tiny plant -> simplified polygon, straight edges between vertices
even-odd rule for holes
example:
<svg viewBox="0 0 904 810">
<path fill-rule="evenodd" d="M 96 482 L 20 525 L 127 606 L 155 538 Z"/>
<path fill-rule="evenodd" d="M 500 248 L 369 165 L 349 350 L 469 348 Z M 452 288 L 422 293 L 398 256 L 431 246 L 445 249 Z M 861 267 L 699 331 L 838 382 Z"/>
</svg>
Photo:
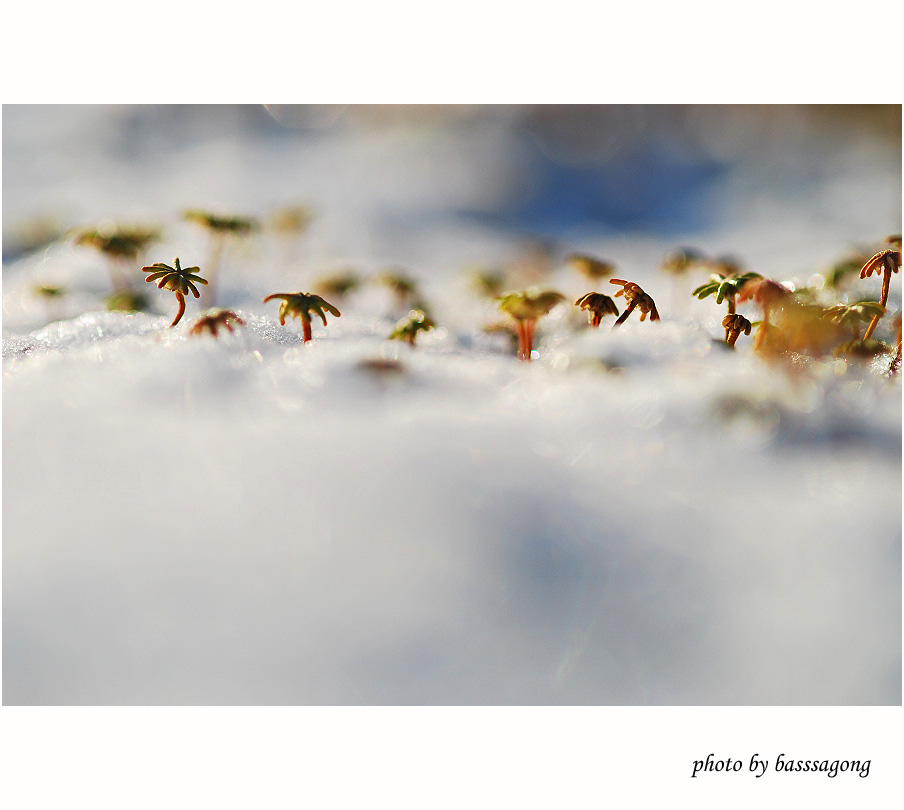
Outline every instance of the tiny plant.
<svg viewBox="0 0 904 810">
<path fill-rule="evenodd" d="M 312 293 L 295 292 L 297 293 L 278 293 L 272 294 L 263 299 L 264 303 L 274 299 L 282 299 L 278 313 L 280 324 L 285 325 L 286 316 L 297 318 L 303 323 L 303 343 L 312 340 L 311 319 L 311 312 L 320 317 L 325 327 L 327 322 L 325 311 L 336 317 L 340 316 L 339 310 L 320 296 Z"/>
<path fill-rule="evenodd" d="M 268 224 L 273 231 L 290 236 L 302 236 L 307 230 L 316 216 L 311 208 L 301 205 L 293 205 L 276 210 L 271 214 Z"/>
<path fill-rule="evenodd" d="M 219 329 L 224 328 L 230 333 L 234 333 L 233 323 L 245 327 L 245 322 L 234 311 L 223 309 L 216 309 L 208 312 L 197 319 L 190 328 L 189 333 L 194 336 L 202 336 L 205 332 L 217 339 Z"/>
<path fill-rule="evenodd" d="M 316 293 L 325 296 L 333 297 L 340 300 L 356 290 L 361 285 L 361 280 L 358 274 L 352 269 L 344 269 L 319 277 L 313 284 L 313 288 Z"/>
<path fill-rule="evenodd" d="M 200 271 L 199 267 L 182 268 L 179 258 L 174 258 L 174 266 L 170 266 L 163 263 L 156 263 L 151 266 L 143 267 L 141 271 L 149 274 L 144 281 L 149 282 L 157 281 L 158 288 L 172 291 L 175 295 L 179 304 L 179 308 L 176 316 L 170 326 L 174 327 L 181 319 L 185 311 L 185 297 L 190 291 L 197 299 L 201 296 L 194 283 L 208 285 L 207 281 L 193 271 Z"/>
<path fill-rule="evenodd" d="M 624 323 L 635 308 L 641 309 L 640 321 L 644 321 L 649 313 L 651 322 L 661 320 L 653 299 L 635 283 L 619 279 L 610 279 L 611 284 L 621 285 L 621 289 L 615 293 L 615 297 L 624 296 L 626 303 L 626 309 L 613 325 L 614 328 Z"/>
<path fill-rule="evenodd" d="M 737 313 L 730 313 L 722 319 L 722 325 L 726 331 L 725 343 L 733 348 L 740 334 L 750 335 L 752 326 L 749 320 Z"/>
<path fill-rule="evenodd" d="M 728 314 L 734 314 L 736 310 L 736 297 L 747 282 L 761 278 L 760 274 L 753 272 L 747 272 L 740 275 L 732 275 L 719 272 L 712 274 L 709 281 L 695 289 L 692 294 L 701 300 L 715 294 L 716 303 L 721 304 L 727 300 Z"/>
<path fill-rule="evenodd" d="M 183 218 L 206 229 L 210 235 L 210 250 L 207 263 L 207 271 L 210 278 L 210 285 L 205 297 L 207 304 L 212 305 L 216 297 L 216 281 L 222 254 L 228 238 L 243 238 L 259 227 L 255 219 L 233 216 L 219 216 L 209 212 L 195 209 L 191 209 L 183 212 Z"/>
<path fill-rule="evenodd" d="M 882 292 L 880 302 L 883 308 L 887 305 L 891 277 L 893 273 L 898 273 L 901 265 L 901 235 L 889 236 L 886 241 L 894 246 L 878 252 L 865 263 L 860 272 L 860 279 L 869 277 L 874 272 L 883 274 Z M 864 340 L 868 339 L 875 329 L 882 315 L 877 313 L 871 320 L 864 336 Z"/>
<path fill-rule="evenodd" d="M 108 259 L 112 288 L 114 294 L 130 290 L 126 275 L 130 267 L 134 267 L 142 250 L 150 243 L 158 240 L 160 235 L 158 230 L 153 228 L 116 226 L 112 226 L 81 230 L 76 236 L 75 245 L 88 246 L 103 254 Z"/>
<path fill-rule="evenodd" d="M 565 262 L 574 269 L 590 281 L 597 281 L 611 275 L 615 269 L 615 265 L 607 261 L 601 260 L 585 254 L 572 254 L 566 257 Z"/>
<path fill-rule="evenodd" d="M 388 337 L 391 340 L 401 340 L 408 343 L 411 347 L 415 346 L 417 335 L 421 332 L 432 331 L 435 327 L 435 322 L 422 310 L 412 310 L 407 317 L 399 321 Z"/>
<path fill-rule="evenodd" d="M 575 305 L 588 312 L 589 323 L 593 327 L 599 327 L 603 317 L 610 314 L 617 317 L 619 314 L 617 307 L 613 299 L 607 295 L 596 292 L 590 292 L 579 298 L 575 301 Z"/>
<path fill-rule="evenodd" d="M 710 265 L 710 261 L 703 252 L 694 248 L 679 248 L 665 256 L 660 268 L 666 272 L 673 275 L 683 275 L 692 270 Z"/>
<path fill-rule="evenodd" d="M 419 291 L 417 282 L 402 270 L 398 269 L 387 269 L 375 276 L 373 280 L 376 284 L 385 287 L 392 292 L 396 307 L 401 310 L 407 309 L 414 305 L 414 301 Z"/>
<path fill-rule="evenodd" d="M 790 290 L 778 282 L 760 277 L 748 280 L 738 292 L 737 299 L 740 303 L 749 299 L 756 302 L 762 308 L 763 316 L 754 339 L 754 347 L 758 349 L 765 348 L 768 335 L 775 331 L 770 319 L 777 305 L 784 300 L 791 294 Z"/>
<path fill-rule="evenodd" d="M 499 297 L 499 310 L 509 316 L 516 322 L 518 330 L 518 356 L 523 361 L 530 361 L 534 334 L 537 321 L 565 299 L 560 293 L 550 290 L 540 290 L 532 288 L 525 291 L 511 292 Z"/>
<path fill-rule="evenodd" d="M 506 284 L 506 275 L 503 270 L 497 269 L 478 268 L 470 271 L 469 276 L 472 290 L 479 296 L 492 299 L 498 298 L 504 292 Z"/>
<path fill-rule="evenodd" d="M 861 341 L 861 327 L 863 322 L 871 318 L 882 317 L 885 313 L 885 307 L 880 303 L 873 301 L 861 301 L 851 305 L 839 304 L 828 308 L 825 313 L 826 317 L 833 323 L 850 330 L 852 341 Z"/>
</svg>

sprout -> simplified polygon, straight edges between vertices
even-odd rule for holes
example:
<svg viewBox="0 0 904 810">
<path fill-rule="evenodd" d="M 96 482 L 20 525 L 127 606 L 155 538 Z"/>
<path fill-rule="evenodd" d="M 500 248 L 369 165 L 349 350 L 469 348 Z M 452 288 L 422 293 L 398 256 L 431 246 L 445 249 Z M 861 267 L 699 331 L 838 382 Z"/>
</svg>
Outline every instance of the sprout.
<svg viewBox="0 0 904 810">
<path fill-rule="evenodd" d="M 777 304 L 787 298 L 790 294 L 790 290 L 777 282 L 759 277 L 746 281 L 737 294 L 737 300 L 741 302 L 751 299 L 760 305 L 764 315 L 754 339 L 754 347 L 758 349 L 766 347 L 767 336 L 771 333 L 770 317 Z"/>
<path fill-rule="evenodd" d="M 136 226 L 112 226 L 93 229 L 85 229 L 76 234 L 75 245 L 91 247 L 106 256 L 108 260 L 113 294 L 129 290 L 129 286 L 124 274 L 128 267 L 137 261 L 142 250 L 151 243 L 160 239 L 159 229 Z"/>
<path fill-rule="evenodd" d="M 617 307 L 612 298 L 604 294 L 596 292 L 590 292 L 579 298 L 575 301 L 575 305 L 588 312 L 589 323 L 593 327 L 598 327 L 603 317 L 608 314 L 613 315 L 617 317 L 619 315 Z"/>
<path fill-rule="evenodd" d="M 245 322 L 234 311 L 223 309 L 215 309 L 208 312 L 197 319 L 190 328 L 189 333 L 194 336 L 201 336 L 206 332 L 217 339 L 219 329 L 224 328 L 229 332 L 234 334 L 233 323 L 243 326 L 245 326 Z"/>
<path fill-rule="evenodd" d="M 208 230 L 210 234 L 210 244 L 207 271 L 210 278 L 210 285 L 205 297 L 207 305 L 212 305 L 216 297 L 216 281 L 221 258 L 227 238 L 241 238 L 247 236 L 258 227 L 258 223 L 252 218 L 219 216 L 208 212 L 195 209 L 191 209 L 183 212 L 183 218 Z"/>
<path fill-rule="evenodd" d="M 435 327 L 435 322 L 422 310 L 411 310 L 408 317 L 399 321 L 396 325 L 394 329 L 388 337 L 391 340 L 401 340 L 407 342 L 411 347 L 415 346 L 417 335 L 421 332 L 432 331 Z"/>
<path fill-rule="evenodd" d="M 731 275 L 720 273 L 713 273 L 708 282 L 695 289 L 692 294 L 701 300 L 711 295 L 716 295 L 716 304 L 721 304 L 724 300 L 728 300 L 728 314 L 734 314 L 736 310 L 736 296 L 748 281 L 762 278 L 758 273 L 748 272 L 741 275 Z"/>
<path fill-rule="evenodd" d="M 314 211 L 309 207 L 301 205 L 295 205 L 276 210 L 271 215 L 268 224 L 273 231 L 287 235 L 303 235 L 315 217 Z"/>
<path fill-rule="evenodd" d="M 173 291 L 179 304 L 179 308 L 176 316 L 170 326 L 174 327 L 182 317 L 185 311 L 185 295 L 190 292 L 198 299 L 200 295 L 194 282 L 204 285 L 208 284 L 207 280 L 192 272 L 201 270 L 197 266 L 182 268 L 179 258 L 175 258 L 173 267 L 162 263 L 156 263 L 142 268 L 142 272 L 150 273 L 144 281 L 149 282 L 158 281 L 158 288 Z"/>
<path fill-rule="evenodd" d="M 643 322 L 649 313 L 651 322 L 660 320 L 654 301 L 640 286 L 635 283 L 619 279 L 610 279 L 610 284 L 622 285 L 622 289 L 615 293 L 615 297 L 624 296 L 626 303 L 626 309 L 613 325 L 612 329 L 626 321 L 628 317 L 635 308 L 639 308 L 641 312 L 640 318 Z"/>
<path fill-rule="evenodd" d="M 35 284 L 32 290 L 34 295 L 48 301 L 55 300 L 64 297 L 67 292 L 65 287 L 58 285 Z"/>
<path fill-rule="evenodd" d="M 342 299 L 360 286 L 361 280 L 357 273 L 351 269 L 347 269 L 323 276 L 316 280 L 313 285 L 315 292 L 321 295 Z"/>
<path fill-rule="evenodd" d="M 396 307 L 403 310 L 411 307 L 418 292 L 418 285 L 417 281 L 400 269 L 387 269 L 374 276 L 373 282 L 388 289 L 393 293 Z"/>
<path fill-rule="evenodd" d="M 511 292 L 499 297 L 499 310 L 509 316 L 516 321 L 518 329 L 519 357 L 522 361 L 530 361 L 534 334 L 537 321 L 565 299 L 563 295 L 555 291 L 532 288 L 525 291 Z"/>
<path fill-rule="evenodd" d="M 279 320 L 281 325 L 285 325 L 286 316 L 297 318 L 303 323 L 303 343 L 312 340 L 311 321 L 311 312 L 320 317 L 325 327 L 327 322 L 324 310 L 339 318 L 340 314 L 338 309 L 318 295 L 310 293 L 297 292 L 295 293 L 278 293 L 272 294 L 263 299 L 264 303 L 274 299 L 282 299 L 279 309 Z"/>
<path fill-rule="evenodd" d="M 108 310 L 112 312 L 134 312 L 143 311 L 147 309 L 149 305 L 148 297 L 142 292 L 134 292 L 130 290 L 124 290 L 105 297 L 104 302 Z"/>
<path fill-rule="evenodd" d="M 752 324 L 743 316 L 736 313 L 729 313 L 722 321 L 722 325 L 726 331 L 725 343 L 734 348 L 737 339 L 742 332 L 746 335 L 750 335 Z"/>
<path fill-rule="evenodd" d="M 668 254 L 664 259 L 661 265 L 662 270 L 673 275 L 682 275 L 693 269 L 709 266 L 711 262 L 702 251 L 692 248 L 680 248 Z"/>
<path fill-rule="evenodd" d="M 895 235 L 887 238 L 887 242 L 894 247 L 878 252 L 865 263 L 860 272 L 860 278 L 867 278 L 874 272 L 883 274 L 882 293 L 880 303 L 884 308 L 887 304 L 891 277 L 893 273 L 898 273 L 901 265 L 901 235 Z M 864 340 L 868 339 L 875 329 L 882 315 L 877 313 L 872 319 L 864 335 Z"/>
<path fill-rule="evenodd" d="M 616 268 L 614 264 L 606 261 L 597 259 L 585 254 L 571 254 L 564 259 L 566 263 L 586 278 L 592 281 L 597 281 L 610 275 L 614 272 Z"/>
<path fill-rule="evenodd" d="M 885 314 L 885 307 L 880 303 L 873 301 L 861 301 L 850 305 L 839 304 L 828 308 L 825 313 L 827 318 L 833 323 L 851 329 L 851 339 L 855 341 L 861 340 L 861 325 L 864 320 L 880 317 Z"/>
<path fill-rule="evenodd" d="M 469 274 L 472 289 L 480 296 L 492 299 L 498 298 L 505 289 L 506 275 L 504 271 L 496 269 L 474 269 Z"/>
</svg>

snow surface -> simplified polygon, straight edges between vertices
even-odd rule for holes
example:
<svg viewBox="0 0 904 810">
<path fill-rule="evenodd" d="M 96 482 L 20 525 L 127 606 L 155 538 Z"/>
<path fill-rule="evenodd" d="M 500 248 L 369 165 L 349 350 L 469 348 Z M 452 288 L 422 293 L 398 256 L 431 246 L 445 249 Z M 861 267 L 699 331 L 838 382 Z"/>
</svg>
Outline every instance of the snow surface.
<svg viewBox="0 0 904 810">
<path fill-rule="evenodd" d="M 805 137 L 765 174 L 734 157 L 720 177 L 699 190 L 713 219 L 692 231 L 578 228 L 558 234 L 549 284 L 573 299 L 590 288 L 561 262 L 560 246 L 608 257 L 656 299 L 664 320 L 589 331 L 574 307 L 561 305 L 540 323 L 536 361 L 519 364 L 503 339 L 482 333 L 495 308 L 469 291 L 462 271 L 468 264 L 521 261 L 531 244 L 517 229 L 493 222 L 526 187 L 529 166 L 515 108 L 451 123 L 274 132 L 245 108 L 178 113 L 185 138 L 172 140 L 157 108 L 4 107 L 4 224 L 50 210 L 88 225 L 102 218 L 165 220 L 166 235 L 147 260 L 204 265 L 206 238 L 177 217 L 181 208 L 211 206 L 257 215 L 287 200 L 314 203 L 321 216 L 297 245 L 263 232 L 225 254 L 220 296 L 248 325 L 217 340 L 187 334 L 198 305 L 172 330 L 173 296 L 153 289 L 153 314 L 106 313 L 106 267 L 100 257 L 64 238 L 3 263 L 3 699 L 9 704 L 894 704 L 901 701 L 901 382 L 876 363 L 819 362 L 796 374 L 757 358 L 744 336 L 733 354 L 718 345 L 722 308 L 688 295 L 702 278 L 672 279 L 656 269 L 667 250 L 690 241 L 716 254 L 731 252 L 762 274 L 802 284 L 856 242 L 869 244 L 900 227 L 900 155 L 859 141 L 815 151 Z M 353 266 L 366 275 L 391 264 L 405 266 L 420 280 L 439 326 L 411 348 L 384 340 L 399 314 L 385 290 L 365 284 L 305 346 L 297 321 L 280 327 L 269 292 L 302 290 L 331 267 Z M 36 280 L 72 289 L 54 311 L 30 292 Z M 378 374 L 362 361 L 398 359 L 402 373 Z M 856 283 L 856 295 L 878 295 L 874 279 Z M 889 309 L 902 306 L 897 275 Z"/>
</svg>

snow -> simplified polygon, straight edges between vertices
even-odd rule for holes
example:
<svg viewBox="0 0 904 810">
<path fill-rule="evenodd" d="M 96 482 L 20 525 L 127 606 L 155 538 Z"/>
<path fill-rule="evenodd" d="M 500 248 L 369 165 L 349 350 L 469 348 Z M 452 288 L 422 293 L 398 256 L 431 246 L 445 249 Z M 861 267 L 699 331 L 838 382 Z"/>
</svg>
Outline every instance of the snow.
<svg viewBox="0 0 904 810">
<path fill-rule="evenodd" d="M 762 155 L 725 158 L 724 174 L 698 191 L 714 214 L 709 228 L 680 233 L 615 225 L 593 231 L 585 221 L 558 235 L 547 284 L 573 299 L 590 288 L 558 259 L 558 245 L 607 257 L 654 296 L 664 320 L 589 330 L 576 308 L 562 304 L 540 323 L 534 363 L 518 363 L 504 340 L 481 332 L 499 314 L 467 289 L 463 267 L 522 260 L 535 243 L 499 220 L 535 175 L 517 111 L 406 126 L 276 131 L 251 108 L 210 109 L 4 107 L 4 226 L 52 209 L 69 224 L 152 218 L 167 228 L 146 259 L 204 265 L 207 237 L 177 218 L 181 208 L 207 205 L 258 216 L 292 197 L 312 202 L 319 215 L 310 233 L 291 245 L 264 231 L 226 251 L 219 298 L 247 322 L 233 335 L 190 337 L 199 306 L 190 298 L 185 320 L 170 330 L 176 299 L 148 285 L 154 311 L 130 315 L 103 310 L 108 281 L 102 258 L 64 238 L 4 262 L 3 412 L 3 696 L 6 704 L 516 704 L 610 705 L 895 704 L 901 701 L 901 382 L 876 362 L 819 361 L 796 373 L 758 357 L 743 336 L 735 353 L 720 347 L 722 308 L 688 295 L 698 281 L 668 278 L 656 269 L 666 251 L 689 241 L 715 254 L 733 252 L 761 274 L 803 282 L 855 243 L 871 244 L 900 225 L 900 154 L 851 142 L 837 171 L 839 144 L 774 146 L 785 158 L 761 172 Z M 406 267 L 421 281 L 439 327 L 410 347 L 384 340 L 398 317 L 387 291 L 364 284 L 305 345 L 297 321 L 280 327 L 269 292 L 301 290 L 332 267 L 353 266 L 366 276 L 390 265 Z M 60 302 L 37 301 L 30 291 L 36 279 L 72 289 Z M 398 360 L 403 370 L 384 374 L 365 364 L 376 359 Z M 855 283 L 857 295 L 878 295 L 873 279 Z M 901 307 L 900 277 L 894 277 L 890 311 Z"/>
</svg>

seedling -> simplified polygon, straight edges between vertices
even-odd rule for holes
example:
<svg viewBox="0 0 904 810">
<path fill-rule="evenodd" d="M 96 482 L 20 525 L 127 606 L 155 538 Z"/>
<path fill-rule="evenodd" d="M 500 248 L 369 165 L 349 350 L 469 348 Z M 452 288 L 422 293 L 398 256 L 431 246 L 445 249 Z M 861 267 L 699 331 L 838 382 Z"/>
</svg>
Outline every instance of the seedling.
<svg viewBox="0 0 904 810">
<path fill-rule="evenodd" d="M 603 317 L 608 314 L 618 317 L 619 313 L 617 307 L 613 299 L 607 295 L 596 292 L 590 292 L 579 298 L 575 301 L 575 305 L 588 312 L 589 323 L 593 327 L 599 327 Z"/>
<path fill-rule="evenodd" d="M 611 275 L 616 270 L 615 265 L 609 262 L 595 258 L 585 254 L 572 254 L 566 257 L 565 262 L 582 275 L 589 280 L 594 282 Z"/>
<path fill-rule="evenodd" d="M 269 224 L 272 230 L 278 233 L 291 236 L 300 236 L 305 233 L 315 217 L 313 210 L 306 206 L 296 205 L 275 210 L 270 217 Z"/>
<path fill-rule="evenodd" d="M 352 269 L 338 271 L 321 277 L 314 282 L 313 287 L 316 293 L 325 296 L 333 297 L 341 300 L 360 286 L 362 280 Z"/>
<path fill-rule="evenodd" d="M 391 340 L 401 340 L 406 342 L 414 348 L 417 336 L 420 332 L 432 331 L 435 327 L 435 322 L 422 310 L 412 310 L 407 317 L 399 321 L 392 332 L 387 338 Z"/>
<path fill-rule="evenodd" d="M 403 271 L 398 269 L 386 269 L 373 278 L 373 282 L 388 289 L 393 293 L 396 308 L 403 310 L 413 306 L 415 297 L 418 293 L 418 283 Z"/>
<path fill-rule="evenodd" d="M 218 337 L 218 332 L 220 328 L 224 328 L 230 333 L 234 333 L 233 324 L 237 324 L 241 326 L 245 326 L 245 322 L 234 312 L 224 309 L 216 309 L 208 312 L 197 319 L 190 328 L 189 333 L 194 336 L 202 336 L 205 332 L 216 338 Z"/>
<path fill-rule="evenodd" d="M 734 314 L 736 310 L 736 296 L 748 281 L 762 278 L 758 273 L 748 272 L 741 275 L 731 275 L 718 272 L 712 274 L 709 281 L 695 289 L 692 294 L 701 300 L 711 295 L 715 295 L 717 304 L 721 304 L 726 300 L 728 305 L 728 314 Z"/>
<path fill-rule="evenodd" d="M 327 322 L 324 310 L 337 317 L 341 316 L 339 310 L 320 296 L 312 293 L 295 292 L 297 293 L 280 293 L 272 294 L 263 299 L 264 303 L 274 299 L 282 299 L 278 312 L 280 324 L 285 325 L 286 316 L 297 318 L 303 323 L 303 343 L 312 340 L 311 321 L 311 312 L 319 316 L 325 326 Z"/>
<path fill-rule="evenodd" d="M 470 276 L 471 286 L 475 293 L 485 298 L 496 299 L 503 293 L 506 283 L 506 275 L 504 271 L 495 269 L 475 269 L 470 272 Z"/>
<path fill-rule="evenodd" d="M 640 286 L 635 283 L 619 279 L 610 279 L 610 283 L 623 286 L 620 290 L 615 293 L 615 297 L 624 296 L 626 303 L 626 309 L 613 325 L 614 328 L 624 323 L 635 308 L 639 308 L 641 313 L 640 320 L 644 321 L 649 313 L 651 322 L 660 320 L 654 301 Z"/>
<path fill-rule="evenodd" d="M 143 293 L 130 290 L 123 290 L 112 294 L 103 300 L 108 310 L 114 312 L 135 312 L 147 310 L 149 303 L 148 297 Z"/>
<path fill-rule="evenodd" d="M 703 252 L 693 248 L 680 248 L 666 256 L 661 265 L 662 270 L 673 275 L 683 275 L 694 269 L 710 266 L 711 262 Z"/>
<path fill-rule="evenodd" d="M 887 303 L 892 273 L 898 273 L 901 265 L 901 235 L 887 237 L 887 242 L 894 246 L 877 253 L 866 262 L 860 272 L 860 279 L 869 277 L 874 272 L 883 274 L 882 292 L 880 302 L 884 309 Z M 872 319 L 864 336 L 864 340 L 870 337 L 878 324 L 882 314 L 876 314 Z"/>
<path fill-rule="evenodd" d="M 861 341 L 861 326 L 863 321 L 877 317 L 882 317 L 885 313 L 885 307 L 880 303 L 873 301 L 861 301 L 854 304 L 846 305 L 841 304 L 830 307 L 826 310 L 826 316 L 831 322 L 851 330 L 851 341 Z"/>
<path fill-rule="evenodd" d="M 737 294 L 737 300 L 741 302 L 751 299 L 761 306 L 763 313 L 763 319 L 760 323 L 754 341 L 754 347 L 758 349 L 765 348 L 767 336 L 773 326 L 770 322 L 770 318 L 777 304 L 786 299 L 790 294 L 790 290 L 779 283 L 765 278 L 760 277 L 746 281 Z"/>
<path fill-rule="evenodd" d="M 137 227 L 119 227 L 113 226 L 108 228 L 88 229 L 79 232 L 74 243 L 81 246 L 90 246 L 107 257 L 114 294 L 129 290 L 129 286 L 124 273 L 136 262 L 141 252 L 148 244 L 159 239 L 159 231 L 153 228 Z"/>
<path fill-rule="evenodd" d="M 511 292 L 499 297 L 499 310 L 515 320 L 518 330 L 518 354 L 521 361 L 530 361 L 534 334 L 537 321 L 565 299 L 563 295 L 555 291 L 532 288 L 525 291 Z"/>
<path fill-rule="evenodd" d="M 142 268 L 142 272 L 150 273 L 144 281 L 149 282 L 157 281 L 158 288 L 172 291 L 175 295 L 179 304 L 179 308 L 176 316 L 170 326 L 174 327 L 181 319 L 185 311 L 185 295 L 191 292 L 195 298 L 199 298 L 200 294 L 195 286 L 195 282 L 206 286 L 209 282 L 193 272 L 201 269 L 196 266 L 182 269 L 179 258 L 175 258 L 173 267 L 162 263 L 156 263 Z"/>
<path fill-rule="evenodd" d="M 35 295 L 47 301 L 51 301 L 59 299 L 65 296 L 67 291 L 65 287 L 58 285 L 51 285 L 37 284 L 32 288 Z"/>
<path fill-rule="evenodd" d="M 722 321 L 722 325 L 726 331 L 725 342 L 734 349 L 736 341 L 741 333 L 749 336 L 752 328 L 751 322 L 743 316 L 736 313 L 729 313 Z"/>
<path fill-rule="evenodd" d="M 193 209 L 183 212 L 183 218 L 207 229 L 210 235 L 210 243 L 207 270 L 210 280 L 210 286 L 205 295 L 205 303 L 210 306 L 215 302 L 216 294 L 216 281 L 222 255 L 227 239 L 245 237 L 258 227 L 258 223 L 251 218 L 219 216 L 205 211 Z"/>
</svg>

